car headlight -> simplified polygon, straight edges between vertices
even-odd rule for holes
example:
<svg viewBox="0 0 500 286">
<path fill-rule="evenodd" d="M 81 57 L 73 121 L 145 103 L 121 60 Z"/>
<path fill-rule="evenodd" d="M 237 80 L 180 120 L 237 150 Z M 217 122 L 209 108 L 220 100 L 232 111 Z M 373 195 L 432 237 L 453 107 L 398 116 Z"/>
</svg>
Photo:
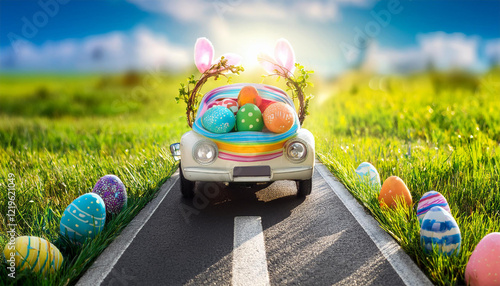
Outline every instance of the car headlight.
<svg viewBox="0 0 500 286">
<path fill-rule="evenodd" d="M 286 156 L 291 162 L 296 163 L 300 163 L 304 161 L 306 159 L 307 155 L 307 150 L 306 143 L 301 141 L 299 141 L 296 139 L 292 139 L 286 143 L 284 147 L 284 151 Z"/>
<path fill-rule="evenodd" d="M 196 162 L 202 165 L 207 165 L 212 163 L 217 158 L 218 154 L 218 150 L 217 146 L 214 142 L 206 140 L 203 140 L 196 143 L 193 148 L 193 157 Z"/>
</svg>

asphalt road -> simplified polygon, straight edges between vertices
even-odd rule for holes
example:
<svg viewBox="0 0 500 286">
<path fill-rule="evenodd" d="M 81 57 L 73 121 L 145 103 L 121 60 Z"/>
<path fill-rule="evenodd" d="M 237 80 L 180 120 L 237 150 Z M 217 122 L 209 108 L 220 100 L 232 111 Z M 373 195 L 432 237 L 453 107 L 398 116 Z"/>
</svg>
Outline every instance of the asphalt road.
<svg viewBox="0 0 500 286">
<path fill-rule="evenodd" d="M 192 200 L 182 199 L 178 180 L 106 276 L 101 285 L 255 285 L 259 284 L 268 285 L 298 284 L 305 285 L 406 285 L 372 240 L 320 174 L 315 170 L 312 194 L 305 199 L 295 198 L 296 188 L 293 182 L 277 182 L 262 190 L 249 189 L 242 186 L 201 183 L 196 184 L 198 195 Z M 245 273 L 252 273 L 254 268 L 259 270 L 259 277 L 245 277 Z M 242 243 L 247 248 L 235 250 Z M 249 220 L 251 224 L 239 225 Z"/>
</svg>

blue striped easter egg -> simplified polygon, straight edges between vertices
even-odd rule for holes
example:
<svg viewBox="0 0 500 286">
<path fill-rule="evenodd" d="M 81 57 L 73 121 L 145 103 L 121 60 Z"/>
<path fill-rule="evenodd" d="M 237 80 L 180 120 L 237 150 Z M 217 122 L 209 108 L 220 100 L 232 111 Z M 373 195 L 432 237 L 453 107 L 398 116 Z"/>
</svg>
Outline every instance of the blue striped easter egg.
<svg viewBox="0 0 500 286">
<path fill-rule="evenodd" d="M 361 182 L 366 183 L 364 182 L 368 182 L 379 189 L 381 188 L 381 183 L 380 176 L 376 168 L 371 164 L 367 162 L 362 162 L 355 171 L 359 177 Z"/>
<path fill-rule="evenodd" d="M 444 209 L 438 206 L 434 206 L 426 214 L 422 222 L 420 232 L 420 238 L 421 244 L 426 252 L 432 252 L 433 245 L 437 245 L 440 252 L 449 255 L 456 251 L 457 255 L 460 250 L 461 240 L 461 235 L 460 230 L 455 220 L 451 214 Z"/>
<path fill-rule="evenodd" d="M 104 226 L 106 217 L 106 211 L 104 202 L 100 196 L 94 193 L 87 193 L 74 200 L 65 210 L 60 222 L 60 232 L 63 236 L 67 235 L 69 239 L 75 242 L 83 242 L 88 238 L 93 238 L 101 231 Z"/>
</svg>

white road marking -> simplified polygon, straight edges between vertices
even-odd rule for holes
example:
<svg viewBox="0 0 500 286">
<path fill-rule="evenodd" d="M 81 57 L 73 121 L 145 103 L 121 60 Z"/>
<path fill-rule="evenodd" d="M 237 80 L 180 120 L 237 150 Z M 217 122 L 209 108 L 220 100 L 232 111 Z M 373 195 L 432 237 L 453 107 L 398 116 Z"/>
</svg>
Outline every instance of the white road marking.
<svg viewBox="0 0 500 286">
<path fill-rule="evenodd" d="M 234 219 L 234 234 L 233 253 L 232 276 L 232 285 L 236 286 L 255 285 L 270 285 L 269 278 L 263 231 L 261 221 L 261 217 L 257 216 L 241 216 Z"/>
</svg>

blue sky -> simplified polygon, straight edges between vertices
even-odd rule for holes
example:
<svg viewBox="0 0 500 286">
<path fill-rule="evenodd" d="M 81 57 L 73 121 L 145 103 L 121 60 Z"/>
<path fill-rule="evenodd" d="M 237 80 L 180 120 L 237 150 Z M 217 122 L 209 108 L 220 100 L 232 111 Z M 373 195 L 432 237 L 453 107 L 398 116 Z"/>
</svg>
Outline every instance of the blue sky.
<svg viewBox="0 0 500 286">
<path fill-rule="evenodd" d="M 272 52 L 275 41 L 282 36 L 290 41 L 295 50 L 297 61 L 325 75 L 334 75 L 356 65 L 386 73 L 423 69 L 430 61 L 443 70 L 455 67 L 479 71 L 486 69 L 492 63 L 500 61 L 500 1 L 432 0 L 427 1 L 319 0 L 307 1 L 287 0 L 273 1 L 251 0 L 190 0 L 135 0 L 123 1 L 43 0 L 39 1 L 17 0 L 1 0 L 0 5 L 0 69 L 7 71 L 110 71 L 134 68 L 143 69 L 163 68 L 180 70 L 193 67 L 193 46 L 197 37 L 206 36 L 214 43 L 216 57 L 228 51 L 242 55 L 246 69 L 257 68 L 255 56 L 260 51 Z"/>
</svg>

